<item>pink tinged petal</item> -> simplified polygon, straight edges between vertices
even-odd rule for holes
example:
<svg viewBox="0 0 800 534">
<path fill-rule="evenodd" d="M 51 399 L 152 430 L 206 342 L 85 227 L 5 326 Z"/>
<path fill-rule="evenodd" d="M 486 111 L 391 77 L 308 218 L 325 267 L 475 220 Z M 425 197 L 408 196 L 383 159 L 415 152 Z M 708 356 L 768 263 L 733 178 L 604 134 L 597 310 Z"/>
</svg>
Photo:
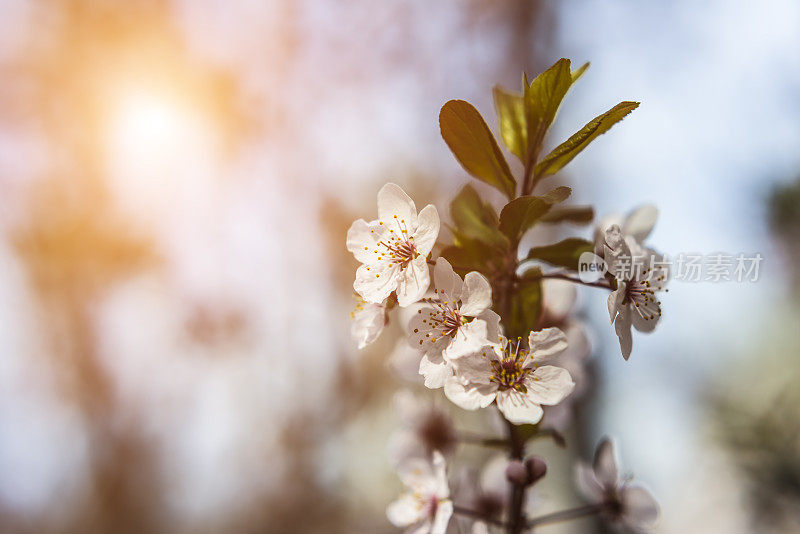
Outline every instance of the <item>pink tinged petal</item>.
<svg viewBox="0 0 800 534">
<path fill-rule="evenodd" d="M 418 225 L 413 235 L 413 239 L 416 250 L 422 257 L 427 257 L 432 249 L 438 237 L 440 226 L 440 221 L 438 212 L 433 205 L 428 205 L 419 213 Z"/>
<path fill-rule="evenodd" d="M 417 212 L 416 207 L 412 199 L 397 185 L 393 183 L 387 183 L 381 189 L 378 194 L 378 213 L 379 219 L 396 232 L 402 230 L 400 221 L 406 221 L 402 224 L 407 228 L 415 229 L 417 225 Z"/>
<path fill-rule="evenodd" d="M 443 387 L 448 379 L 453 377 L 452 367 L 443 360 L 440 354 L 438 362 L 433 361 L 434 356 L 424 355 L 420 361 L 419 368 L 419 374 L 424 377 L 424 385 L 431 389 L 437 389 Z"/>
<path fill-rule="evenodd" d="M 425 510 L 420 510 L 417 499 L 410 493 L 405 493 L 387 507 L 386 513 L 389 520 L 394 526 L 401 527 L 406 527 L 414 524 L 421 520 Z"/>
<path fill-rule="evenodd" d="M 397 295 L 398 303 L 401 307 L 405 307 L 418 301 L 423 297 L 428 288 L 430 281 L 430 276 L 426 258 L 424 256 L 421 256 L 411 261 L 408 266 L 400 271 L 399 280 L 397 287 Z"/>
<path fill-rule="evenodd" d="M 614 323 L 616 333 L 618 337 L 623 358 L 627 361 L 631 355 L 632 349 L 632 335 L 631 330 L 632 322 L 631 315 L 632 313 L 629 306 L 623 306 Z"/>
<path fill-rule="evenodd" d="M 592 502 L 603 502 L 605 495 L 605 490 L 597 479 L 593 470 L 587 463 L 581 462 L 576 465 L 576 474 L 575 479 L 579 492 L 588 500 Z"/>
<path fill-rule="evenodd" d="M 347 250 L 351 252 L 359 262 L 368 264 L 372 263 L 376 263 L 378 255 L 375 252 L 378 243 L 382 238 L 385 229 L 376 223 L 378 222 L 368 223 L 362 219 L 359 219 L 354 222 L 348 230 L 346 244 Z"/>
<path fill-rule="evenodd" d="M 409 323 L 410 334 L 409 335 L 409 343 L 412 347 L 422 351 L 426 354 L 433 355 L 440 355 L 443 350 L 449 345 L 452 339 L 444 334 L 442 327 L 433 327 L 431 317 L 435 312 L 433 308 L 427 306 L 420 309 L 420 313 L 415 314 L 411 319 Z"/>
<path fill-rule="evenodd" d="M 430 530 L 430 534 L 445 534 L 447 530 L 448 525 L 453 514 L 453 503 L 449 500 L 442 501 L 438 504 L 435 517 L 433 520 Z"/>
<path fill-rule="evenodd" d="M 616 487 L 619 483 L 619 466 L 614 443 L 610 438 L 604 438 L 598 446 L 596 450 L 593 465 L 593 469 L 598 482 L 604 488 L 611 488 Z"/>
<path fill-rule="evenodd" d="M 533 362 L 540 364 L 551 362 L 560 354 L 568 348 L 567 338 L 563 331 L 558 328 L 552 327 L 543 329 L 540 331 L 532 331 L 529 335 L 529 346 Z"/>
<path fill-rule="evenodd" d="M 438 257 L 434 267 L 434 279 L 435 287 L 440 298 L 449 301 L 457 301 L 461 296 L 463 282 L 459 276 L 455 273 L 450 264 L 444 257 Z"/>
<path fill-rule="evenodd" d="M 634 485 L 623 488 L 620 492 L 620 498 L 622 505 L 623 520 L 636 528 L 644 530 L 649 530 L 655 527 L 659 517 L 660 509 L 658 503 L 648 491 L 643 487 Z"/>
<path fill-rule="evenodd" d="M 492 295 L 491 286 L 486 278 L 478 272 L 473 271 L 466 274 L 464 281 L 464 288 L 461 298 L 462 303 L 460 310 L 463 315 L 474 317 L 486 311 L 492 305 Z"/>
<path fill-rule="evenodd" d="M 537 423 L 542 419 L 543 411 L 540 405 L 532 401 L 529 396 L 515 390 L 499 391 L 496 398 L 498 407 L 505 417 L 507 419 L 514 424 Z"/>
<path fill-rule="evenodd" d="M 650 235 L 658 217 L 658 210 L 656 206 L 650 204 L 646 204 L 637 208 L 628 216 L 624 222 L 622 230 L 624 234 L 631 235 L 637 242 L 641 243 Z"/>
<path fill-rule="evenodd" d="M 366 302 L 381 303 L 397 288 L 400 275 L 400 271 L 399 266 L 382 263 L 383 264 L 362 265 L 357 269 L 356 278 L 353 285 L 354 289 Z"/>
<path fill-rule="evenodd" d="M 431 518 L 426 517 L 420 524 L 413 526 L 406 530 L 404 534 L 430 534 L 433 522 Z"/>
<path fill-rule="evenodd" d="M 459 328 L 444 352 L 448 359 L 454 360 L 473 353 L 478 352 L 490 342 L 487 338 L 487 326 L 485 322 L 479 319 L 474 319 Z"/>
<path fill-rule="evenodd" d="M 495 398 L 496 393 L 489 388 L 465 387 L 456 377 L 452 377 L 445 382 L 444 389 L 445 394 L 449 400 L 463 409 L 473 411 L 490 405 Z"/>
<path fill-rule="evenodd" d="M 612 292 L 607 299 L 607 303 L 610 320 L 610 323 L 613 324 L 624 299 L 626 287 L 626 282 L 622 281 L 618 281 L 618 289 Z"/>
<path fill-rule="evenodd" d="M 575 385 L 568 371 L 560 367 L 550 366 L 544 366 L 536 369 L 525 381 L 525 385 L 527 389 L 527 395 L 531 401 L 538 404 L 551 405 L 557 404 L 564 400 L 573 390 Z"/>
</svg>

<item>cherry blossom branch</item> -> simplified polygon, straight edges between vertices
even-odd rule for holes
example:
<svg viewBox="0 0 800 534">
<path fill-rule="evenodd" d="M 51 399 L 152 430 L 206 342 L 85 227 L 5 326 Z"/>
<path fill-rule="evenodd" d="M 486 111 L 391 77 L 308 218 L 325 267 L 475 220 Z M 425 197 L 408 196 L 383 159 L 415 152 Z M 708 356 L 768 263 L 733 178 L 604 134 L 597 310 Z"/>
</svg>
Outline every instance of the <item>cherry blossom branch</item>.
<svg viewBox="0 0 800 534">
<path fill-rule="evenodd" d="M 500 520 L 491 517 L 487 517 L 484 513 L 454 504 L 453 511 L 457 514 L 469 517 L 500 527 L 507 527 L 506 523 Z"/>
<path fill-rule="evenodd" d="M 605 505 L 601 504 L 593 504 L 548 514 L 532 519 L 525 524 L 525 529 L 530 529 L 536 527 L 585 517 L 599 513 L 604 510 Z"/>
<path fill-rule="evenodd" d="M 544 274 L 544 273 L 538 276 L 531 276 L 530 279 L 559 279 L 590 287 L 595 287 L 605 289 L 611 289 L 610 285 L 606 282 L 602 281 L 592 282 L 586 282 L 584 281 L 564 273 L 550 273 Z"/>
<path fill-rule="evenodd" d="M 519 534 L 524 529 L 525 525 L 523 509 L 525 486 L 509 480 L 510 487 L 508 509 L 509 523 L 506 531 L 510 534 Z M 524 456 L 524 440 L 521 439 L 516 425 L 509 421 L 503 416 L 507 426 L 509 437 L 509 455 L 511 459 L 522 460 Z"/>
</svg>

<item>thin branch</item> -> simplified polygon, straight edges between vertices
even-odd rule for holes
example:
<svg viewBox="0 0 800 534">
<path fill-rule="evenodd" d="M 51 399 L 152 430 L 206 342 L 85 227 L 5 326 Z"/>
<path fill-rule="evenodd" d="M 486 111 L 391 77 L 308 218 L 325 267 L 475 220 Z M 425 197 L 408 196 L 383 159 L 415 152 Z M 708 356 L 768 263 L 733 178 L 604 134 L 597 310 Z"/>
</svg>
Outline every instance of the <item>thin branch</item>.
<svg viewBox="0 0 800 534">
<path fill-rule="evenodd" d="M 461 442 L 466 444 L 470 444 L 488 447 L 506 447 L 508 444 L 508 440 L 504 438 L 500 438 L 482 435 L 476 433 L 460 431 L 457 435 L 456 439 Z"/>
<path fill-rule="evenodd" d="M 455 514 L 463 515 L 469 517 L 500 527 L 506 527 L 506 523 L 500 520 L 491 517 L 487 517 L 484 513 L 457 505 L 454 504 L 453 510 Z"/>
<path fill-rule="evenodd" d="M 534 527 L 557 523 L 585 517 L 599 513 L 604 509 L 604 504 L 593 504 L 544 515 L 530 520 L 526 523 L 525 527 L 529 529 Z"/>
<path fill-rule="evenodd" d="M 606 282 L 602 281 L 592 282 L 586 282 L 584 281 L 564 273 L 544 273 L 538 276 L 525 277 L 527 279 L 557 279 L 564 280 L 581 285 L 611 290 L 610 285 Z"/>
</svg>

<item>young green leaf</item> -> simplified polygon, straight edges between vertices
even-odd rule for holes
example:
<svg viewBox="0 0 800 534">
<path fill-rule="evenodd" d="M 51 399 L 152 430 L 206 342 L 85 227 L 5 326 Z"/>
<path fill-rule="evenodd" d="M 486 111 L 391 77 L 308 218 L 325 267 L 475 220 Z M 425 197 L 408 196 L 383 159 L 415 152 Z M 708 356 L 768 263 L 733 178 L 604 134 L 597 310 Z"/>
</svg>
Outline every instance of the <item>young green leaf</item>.
<svg viewBox="0 0 800 534">
<path fill-rule="evenodd" d="M 530 85 L 526 85 L 524 93 L 528 146 L 528 153 L 538 153 L 545 135 L 553 121 L 563 99 L 572 83 L 572 76 L 569 60 L 562 58 L 532 81 Z"/>
<path fill-rule="evenodd" d="M 552 223 L 569 222 L 581 225 L 588 224 L 593 220 L 594 214 L 593 206 L 562 206 L 560 207 L 555 207 L 541 218 L 541 222 Z"/>
<path fill-rule="evenodd" d="M 493 207 L 483 202 L 475 189 L 471 185 L 466 185 L 453 200 L 450 205 L 450 211 L 454 226 L 454 232 L 458 237 L 476 240 L 506 249 L 509 245 L 508 238 L 498 230 L 498 217 Z"/>
<path fill-rule="evenodd" d="M 527 149 L 528 143 L 524 100 L 522 95 L 507 91 L 496 85 L 493 90 L 495 106 L 497 113 L 501 138 L 510 151 L 524 163 L 527 158 Z"/>
<path fill-rule="evenodd" d="M 553 205 L 563 201 L 571 195 L 571 188 L 563 186 L 559 186 L 542 196 L 525 196 L 517 198 L 508 203 L 501 211 L 499 228 L 511 241 L 518 241 L 522 235 L 545 215 Z"/>
<path fill-rule="evenodd" d="M 505 159 L 493 135 L 478 111 L 469 103 L 459 100 L 450 100 L 442 107 L 439 117 L 441 135 L 459 162 L 472 176 L 497 188 L 510 199 L 515 195 L 516 183 Z"/>
<path fill-rule="evenodd" d="M 537 164 L 535 171 L 536 177 L 542 177 L 556 173 L 568 163 L 597 137 L 607 131 L 615 124 L 625 118 L 628 114 L 639 106 L 638 102 L 626 102 L 619 104 L 595 118 L 574 134 L 566 141 L 554 149 Z"/>
<path fill-rule="evenodd" d="M 580 257 L 582 253 L 595 251 L 593 243 L 584 239 L 576 238 L 567 238 L 557 243 L 546 246 L 532 248 L 527 256 L 526 260 L 538 260 L 546 262 L 552 265 L 563 267 L 573 270 L 577 270 Z"/>
</svg>

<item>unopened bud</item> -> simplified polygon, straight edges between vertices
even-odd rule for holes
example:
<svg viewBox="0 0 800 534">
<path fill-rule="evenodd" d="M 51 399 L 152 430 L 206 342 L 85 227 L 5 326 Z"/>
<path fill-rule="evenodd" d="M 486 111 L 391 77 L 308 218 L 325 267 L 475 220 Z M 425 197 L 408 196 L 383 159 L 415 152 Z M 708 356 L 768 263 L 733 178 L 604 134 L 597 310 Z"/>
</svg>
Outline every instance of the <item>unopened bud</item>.
<svg viewBox="0 0 800 534">
<path fill-rule="evenodd" d="M 529 479 L 529 484 L 535 483 L 546 475 L 547 470 L 547 466 L 545 462 L 541 457 L 534 456 L 527 459 L 525 463 L 526 469 Z"/>
<path fill-rule="evenodd" d="M 512 483 L 519 486 L 526 486 L 529 482 L 529 475 L 528 470 L 521 460 L 510 460 L 506 468 L 505 472 L 507 480 Z"/>
</svg>

